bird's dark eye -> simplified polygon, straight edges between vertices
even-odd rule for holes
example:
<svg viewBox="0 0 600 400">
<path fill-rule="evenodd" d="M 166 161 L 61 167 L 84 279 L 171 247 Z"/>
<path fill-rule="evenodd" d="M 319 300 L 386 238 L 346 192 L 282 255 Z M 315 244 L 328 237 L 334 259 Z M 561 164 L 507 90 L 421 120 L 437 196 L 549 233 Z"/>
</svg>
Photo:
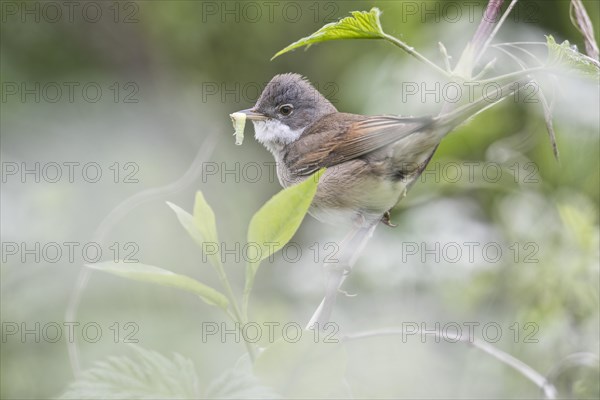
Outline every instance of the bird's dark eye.
<svg viewBox="0 0 600 400">
<path fill-rule="evenodd" d="M 279 107 L 279 111 L 282 115 L 286 116 L 291 114 L 293 110 L 293 106 L 290 104 L 286 104 Z"/>
</svg>

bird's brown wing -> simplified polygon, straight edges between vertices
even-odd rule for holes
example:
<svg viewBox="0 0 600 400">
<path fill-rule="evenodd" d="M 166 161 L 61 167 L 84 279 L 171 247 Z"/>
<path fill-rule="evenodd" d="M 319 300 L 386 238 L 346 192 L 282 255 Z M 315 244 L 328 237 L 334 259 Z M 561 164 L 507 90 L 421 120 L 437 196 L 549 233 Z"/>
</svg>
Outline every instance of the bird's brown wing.
<svg viewBox="0 0 600 400">
<path fill-rule="evenodd" d="M 356 158 L 374 151 L 393 143 L 423 129 L 432 123 L 433 119 L 429 117 L 417 118 L 408 118 L 388 116 L 366 116 L 351 114 L 335 113 L 324 117 L 306 129 L 298 140 L 288 146 L 285 162 L 295 175 L 309 175 L 324 167 L 330 167 Z"/>
</svg>

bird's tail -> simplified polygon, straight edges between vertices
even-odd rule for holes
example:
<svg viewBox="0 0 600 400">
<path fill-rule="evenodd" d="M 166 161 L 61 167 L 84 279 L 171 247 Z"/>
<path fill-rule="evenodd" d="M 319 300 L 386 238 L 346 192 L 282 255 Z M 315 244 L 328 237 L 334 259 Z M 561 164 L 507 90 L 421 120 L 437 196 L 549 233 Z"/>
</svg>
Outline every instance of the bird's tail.
<svg viewBox="0 0 600 400">
<path fill-rule="evenodd" d="M 453 110 L 435 117 L 433 121 L 434 126 L 442 132 L 444 136 L 455 128 L 481 112 L 497 104 L 503 100 L 525 88 L 531 79 L 520 79 L 504 85 L 505 86 L 496 85 L 493 90 L 484 90 L 484 95 L 473 102 L 459 107 Z"/>
</svg>

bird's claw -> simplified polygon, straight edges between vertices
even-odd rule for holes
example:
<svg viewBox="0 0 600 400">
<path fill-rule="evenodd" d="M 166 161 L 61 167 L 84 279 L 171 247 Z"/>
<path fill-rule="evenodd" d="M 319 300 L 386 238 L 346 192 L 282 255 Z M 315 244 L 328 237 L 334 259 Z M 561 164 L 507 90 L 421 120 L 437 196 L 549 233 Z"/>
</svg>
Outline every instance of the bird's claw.
<svg viewBox="0 0 600 400">
<path fill-rule="evenodd" d="M 397 227 L 397 224 L 393 224 L 391 221 L 391 214 L 389 210 L 382 215 L 381 222 L 390 227 Z"/>
</svg>

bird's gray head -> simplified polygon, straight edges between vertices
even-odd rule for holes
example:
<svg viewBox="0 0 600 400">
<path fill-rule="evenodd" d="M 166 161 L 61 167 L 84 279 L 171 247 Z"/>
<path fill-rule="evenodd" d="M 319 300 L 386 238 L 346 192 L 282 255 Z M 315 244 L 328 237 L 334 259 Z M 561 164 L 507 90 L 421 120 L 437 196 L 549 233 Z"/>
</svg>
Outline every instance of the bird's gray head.
<svg viewBox="0 0 600 400">
<path fill-rule="evenodd" d="M 305 128 L 325 115 L 330 114 L 338 110 L 304 78 L 298 74 L 288 73 L 277 75 L 272 78 L 263 91 L 254 107 L 248 110 L 240 111 L 245 113 L 248 119 L 252 120 L 255 127 L 256 139 L 273 152 L 294 141 L 301 135 Z"/>
</svg>

